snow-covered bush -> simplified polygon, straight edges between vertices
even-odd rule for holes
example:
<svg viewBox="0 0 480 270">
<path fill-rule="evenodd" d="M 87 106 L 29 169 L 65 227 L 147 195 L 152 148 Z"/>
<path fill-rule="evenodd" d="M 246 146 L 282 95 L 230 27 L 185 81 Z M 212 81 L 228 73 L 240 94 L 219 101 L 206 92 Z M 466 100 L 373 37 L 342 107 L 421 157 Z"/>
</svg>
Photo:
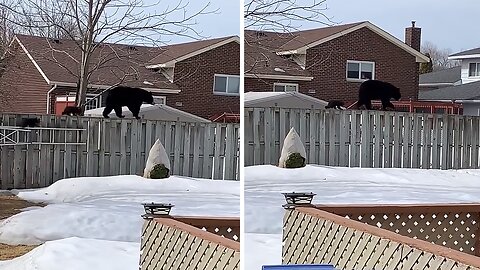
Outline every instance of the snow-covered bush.
<svg viewBox="0 0 480 270">
<path fill-rule="evenodd" d="M 306 166 L 306 152 L 303 144 L 299 136 L 293 127 L 291 129 L 285 138 L 278 166 L 282 168 L 300 168 Z"/>
<path fill-rule="evenodd" d="M 157 140 L 150 150 L 148 158 L 146 164 L 143 177 L 147 178 L 156 179 L 168 178 L 170 175 L 170 161 L 164 147 L 158 138 Z"/>
</svg>

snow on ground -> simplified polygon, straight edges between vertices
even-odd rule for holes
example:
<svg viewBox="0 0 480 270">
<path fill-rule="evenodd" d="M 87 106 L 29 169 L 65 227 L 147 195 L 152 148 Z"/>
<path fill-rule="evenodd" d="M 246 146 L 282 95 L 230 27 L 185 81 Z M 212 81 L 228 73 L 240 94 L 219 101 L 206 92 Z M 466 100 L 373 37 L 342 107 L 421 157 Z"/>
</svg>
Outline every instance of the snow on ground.
<svg viewBox="0 0 480 270">
<path fill-rule="evenodd" d="M 171 215 L 204 216 L 229 216 L 238 217 L 240 212 L 240 186 L 238 181 L 220 181 L 173 176 L 165 180 L 146 179 L 138 176 L 114 176 L 110 177 L 93 177 L 66 179 L 57 182 L 47 188 L 32 190 L 21 190 L 15 191 L 19 197 L 29 201 L 49 203 L 46 207 L 25 209 L 25 211 L 0 222 L 0 242 L 8 244 L 39 244 L 50 241 L 20 258 L 0 263 L 0 270 L 28 269 L 45 270 L 57 269 L 44 263 L 43 255 L 47 254 L 57 262 L 70 263 L 70 254 L 76 254 L 80 259 L 88 255 L 94 257 L 70 269 L 94 270 L 99 269 L 135 269 L 126 265 L 132 265 L 137 268 L 140 253 L 138 245 L 141 234 L 143 207 L 140 203 L 171 203 L 175 205 L 171 211 Z M 117 256 L 111 255 L 133 250 L 135 248 L 135 253 L 122 259 L 126 263 L 119 263 L 120 268 L 108 268 L 93 266 L 117 262 Z M 94 252 L 87 247 L 98 244 L 101 248 Z M 16 267 L 24 264 L 26 268 Z"/>
<path fill-rule="evenodd" d="M 30 252 L 22 256 L 9 261 L 0 262 L 0 269 L 30 270 L 35 269 L 62 270 L 66 269 L 71 270 L 101 269 L 104 270 L 119 270 L 138 269 L 140 244 L 138 243 L 111 241 L 90 239 L 74 238 L 61 239 L 63 240 L 50 241 L 36 248 Z"/>
<path fill-rule="evenodd" d="M 282 206 L 285 202 L 282 192 L 313 192 L 317 194 L 314 198 L 314 204 L 353 204 L 435 203 L 480 202 L 480 170 L 431 170 L 390 168 L 386 169 L 333 167 L 310 165 L 300 169 L 283 169 L 268 165 L 245 167 L 245 232 L 246 250 L 245 259 L 246 269 L 259 270 L 263 264 L 277 264 L 281 263 L 282 220 L 284 212 Z M 259 256 L 255 254 L 269 254 L 269 256 Z"/>
</svg>

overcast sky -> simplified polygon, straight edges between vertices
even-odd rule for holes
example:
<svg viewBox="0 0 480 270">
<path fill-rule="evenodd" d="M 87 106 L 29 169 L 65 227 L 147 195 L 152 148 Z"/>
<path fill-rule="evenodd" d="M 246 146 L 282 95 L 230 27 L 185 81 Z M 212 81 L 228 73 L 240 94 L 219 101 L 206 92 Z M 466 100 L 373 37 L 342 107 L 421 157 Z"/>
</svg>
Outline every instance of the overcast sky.
<svg viewBox="0 0 480 270">
<path fill-rule="evenodd" d="M 422 42 L 427 41 L 433 42 L 440 48 L 450 48 L 452 53 L 473 48 L 480 47 L 480 0 L 405 0 L 399 1 L 377 0 L 326 0 L 328 9 L 325 13 L 336 22 L 347 23 L 362 21 L 369 21 L 383 29 L 403 41 L 405 28 L 411 25 L 412 20 L 416 20 L 416 26 L 422 28 Z M 304 25 L 304 28 L 310 28 L 315 27 L 314 25 Z"/>
<path fill-rule="evenodd" d="M 442 49 L 451 49 L 452 53 L 480 46 L 480 22 L 479 18 L 480 6 L 480 0 L 404 0 L 400 1 L 376 0 L 326 0 L 327 6 L 326 16 L 333 17 L 334 22 L 348 23 L 368 20 L 403 41 L 405 28 L 410 26 L 412 20 L 416 20 L 416 26 L 422 28 L 422 42 L 427 41 L 432 42 Z M 210 1 L 213 9 L 219 8 L 218 14 L 205 15 L 197 18 L 198 24 L 197 28 L 205 35 L 211 37 L 218 37 L 232 35 L 239 35 L 240 29 L 240 2 L 236 0 L 193 0 L 189 3 L 191 8 L 198 9 Z M 323 27 L 323 25 L 306 23 L 301 26 L 305 29 Z M 171 43 L 187 41 L 187 39 L 171 37 Z"/>
</svg>

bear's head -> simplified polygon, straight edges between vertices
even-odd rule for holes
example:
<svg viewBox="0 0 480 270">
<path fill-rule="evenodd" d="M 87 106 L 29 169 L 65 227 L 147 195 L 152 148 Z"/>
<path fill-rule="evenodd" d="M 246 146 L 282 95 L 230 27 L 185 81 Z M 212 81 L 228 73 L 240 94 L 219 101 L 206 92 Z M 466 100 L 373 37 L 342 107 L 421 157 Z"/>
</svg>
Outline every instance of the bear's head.
<svg viewBox="0 0 480 270">
<path fill-rule="evenodd" d="M 152 93 L 148 91 L 145 91 L 144 94 L 143 99 L 142 101 L 149 104 L 154 105 L 155 103 L 154 104 L 154 99 Z"/>
</svg>

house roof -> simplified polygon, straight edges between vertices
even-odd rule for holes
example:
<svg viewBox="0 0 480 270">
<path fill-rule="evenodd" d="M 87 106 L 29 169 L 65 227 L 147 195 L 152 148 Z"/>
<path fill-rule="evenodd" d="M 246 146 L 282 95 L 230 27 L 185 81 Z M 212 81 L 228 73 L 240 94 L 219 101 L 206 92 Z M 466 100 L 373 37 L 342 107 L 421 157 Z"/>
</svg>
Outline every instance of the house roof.
<svg viewBox="0 0 480 270">
<path fill-rule="evenodd" d="M 163 91 L 174 90 L 179 91 L 177 86 L 169 81 L 165 76 L 160 73 L 149 70 L 145 68 L 144 64 L 155 56 L 160 52 L 160 48 L 114 44 L 102 44 L 95 51 L 93 55 L 93 68 L 98 65 L 100 67 L 93 72 L 90 78 L 90 87 L 95 88 L 109 87 L 118 83 L 127 75 L 122 83 L 122 85 L 147 89 L 154 91 Z M 41 37 L 22 35 L 17 35 L 16 37 L 24 51 L 34 63 L 48 84 L 55 84 L 75 87 L 78 81 L 77 73 L 79 64 L 81 57 L 81 51 L 76 42 L 72 40 L 57 40 Z"/>
<path fill-rule="evenodd" d="M 287 57 L 278 55 L 275 53 L 277 42 L 286 41 L 289 36 L 279 36 L 275 33 L 264 33 L 259 39 L 255 31 L 245 31 L 245 44 L 244 48 L 245 52 L 244 56 L 245 60 L 245 73 L 250 74 L 255 74 L 256 76 L 267 75 L 272 75 L 290 77 L 303 77 L 308 78 L 312 75 L 306 70 L 302 69 L 302 67 L 293 60 Z"/>
<path fill-rule="evenodd" d="M 181 61 L 195 55 L 233 41 L 239 37 L 226 37 L 215 39 L 157 47 L 139 46 L 135 45 L 102 43 L 95 51 L 93 55 L 93 69 L 96 65 L 101 66 L 91 74 L 89 88 L 107 88 L 118 83 L 124 78 L 122 85 L 142 88 L 153 92 L 172 93 L 180 92 L 179 87 L 173 83 L 164 75 L 160 72 L 149 69 L 145 66 L 152 63 L 161 64 L 171 64 L 172 68 L 175 62 Z M 16 39 L 24 51 L 32 61 L 47 83 L 53 85 L 76 87 L 78 80 L 78 68 L 81 57 L 81 51 L 77 41 L 66 39 L 56 40 L 42 37 L 23 35 L 16 35 Z"/>
<path fill-rule="evenodd" d="M 471 100 L 480 99 L 480 81 L 469 83 L 460 85 L 448 87 L 441 88 L 433 90 L 425 91 L 419 91 L 419 99 L 424 100 Z"/>
<path fill-rule="evenodd" d="M 245 106 L 253 106 L 257 104 L 265 102 L 278 100 L 286 98 L 290 98 L 298 100 L 302 102 L 308 102 L 316 104 L 324 107 L 329 103 L 325 101 L 320 99 L 319 99 L 297 92 L 248 92 L 244 94 L 244 102 Z"/>
<path fill-rule="evenodd" d="M 428 62 L 429 58 L 406 44 L 385 31 L 369 22 L 359 22 L 348 24 L 307 30 L 288 33 L 279 33 L 263 31 L 245 30 L 245 74 L 263 75 L 267 74 L 281 76 L 299 76 L 312 79 L 310 74 L 305 68 L 300 65 L 301 61 L 298 56 L 306 53 L 307 49 L 314 47 L 323 43 L 342 36 L 365 27 L 371 30 L 415 57 L 417 62 Z M 275 68 L 280 68 L 286 72 L 279 73 Z"/>
<path fill-rule="evenodd" d="M 147 63 L 147 67 L 165 67 L 172 66 L 175 62 L 182 61 L 183 59 L 191 57 L 200 53 L 223 45 L 232 42 L 239 42 L 238 36 L 230 36 L 226 37 L 198 41 L 164 46 L 160 48 L 160 51 L 157 56 L 152 59 Z"/>
<path fill-rule="evenodd" d="M 455 59 L 474 58 L 480 58 L 480 47 L 478 48 L 476 48 L 460 52 L 453 54 L 448 57 L 450 59 Z"/>
<path fill-rule="evenodd" d="M 422 74 L 419 77 L 419 84 L 421 85 L 440 84 L 452 84 L 460 80 L 461 80 L 461 66 L 456 66 L 454 67 L 433 72 Z"/>
</svg>

